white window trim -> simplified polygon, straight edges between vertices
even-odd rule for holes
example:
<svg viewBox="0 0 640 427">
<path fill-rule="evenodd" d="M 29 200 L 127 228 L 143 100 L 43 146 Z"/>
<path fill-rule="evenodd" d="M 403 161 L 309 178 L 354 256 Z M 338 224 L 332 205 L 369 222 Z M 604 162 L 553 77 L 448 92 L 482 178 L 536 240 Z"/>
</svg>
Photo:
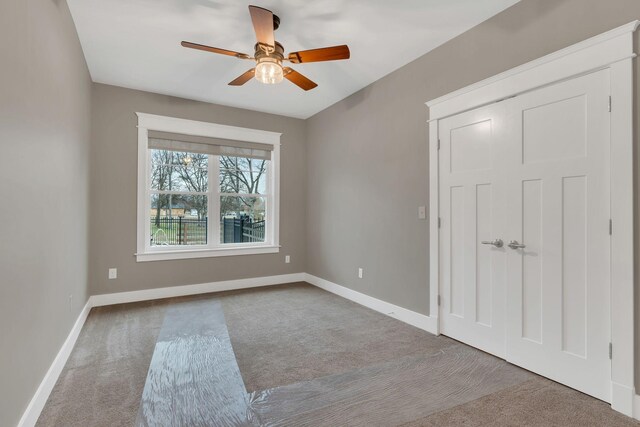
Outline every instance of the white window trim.
<svg viewBox="0 0 640 427">
<path fill-rule="evenodd" d="M 440 245 L 439 228 L 439 197 L 438 128 L 439 120 L 539 88 L 599 70 L 606 69 L 610 71 L 610 86 L 612 100 L 611 121 L 611 217 L 613 223 L 613 231 L 611 237 L 611 340 L 613 347 L 611 362 L 612 409 L 640 420 L 640 405 L 634 410 L 635 380 L 634 349 L 634 247 L 633 196 L 634 192 L 633 169 L 633 90 L 634 86 L 633 59 L 637 56 L 634 50 L 633 34 L 640 25 L 640 20 L 627 24 L 518 67 L 428 102 L 429 111 L 430 217 L 430 276 L 429 281 L 430 317 L 434 317 L 439 331 L 439 316 L 438 298 L 440 285 L 439 256 Z"/>
<path fill-rule="evenodd" d="M 279 252 L 279 209 L 280 171 L 280 141 L 281 133 L 183 119 L 136 112 L 138 119 L 138 164 L 137 219 L 137 247 L 136 258 L 137 262 L 211 257 L 275 253 Z M 268 186 L 271 194 L 271 203 L 267 203 L 267 221 L 265 233 L 267 242 L 255 244 L 230 244 L 218 248 L 184 247 L 149 247 L 150 232 L 147 222 L 150 205 L 148 178 L 150 173 L 149 167 L 148 130 L 241 141 L 269 145 L 273 147 Z M 209 230 L 209 238 L 219 235 L 219 226 L 215 220 Z"/>
</svg>

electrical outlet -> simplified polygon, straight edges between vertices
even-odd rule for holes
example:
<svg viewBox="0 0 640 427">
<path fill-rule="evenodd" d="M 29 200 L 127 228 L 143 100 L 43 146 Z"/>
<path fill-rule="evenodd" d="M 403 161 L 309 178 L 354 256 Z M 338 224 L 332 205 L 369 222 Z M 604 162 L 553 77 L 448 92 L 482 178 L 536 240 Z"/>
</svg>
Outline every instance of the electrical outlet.
<svg viewBox="0 0 640 427">
<path fill-rule="evenodd" d="M 113 279 L 117 279 L 117 268 L 109 268 L 108 273 L 108 277 L 110 280 Z"/>
<path fill-rule="evenodd" d="M 419 206 L 418 211 L 418 218 L 422 220 L 426 219 L 426 207 L 424 206 Z"/>
<path fill-rule="evenodd" d="M 363 277 L 363 268 L 358 268 L 358 278 L 362 279 Z"/>
<path fill-rule="evenodd" d="M 286 255 L 285 258 L 285 263 L 290 263 L 291 260 L 289 255 Z"/>
</svg>

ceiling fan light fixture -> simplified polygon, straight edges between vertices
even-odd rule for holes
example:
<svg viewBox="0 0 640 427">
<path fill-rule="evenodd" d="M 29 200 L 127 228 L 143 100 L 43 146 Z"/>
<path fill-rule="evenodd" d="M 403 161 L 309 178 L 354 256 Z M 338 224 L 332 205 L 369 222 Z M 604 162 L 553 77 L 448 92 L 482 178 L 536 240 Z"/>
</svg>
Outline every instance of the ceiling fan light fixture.
<svg viewBox="0 0 640 427">
<path fill-rule="evenodd" d="M 282 82 L 284 75 L 283 68 L 280 60 L 272 57 L 265 57 L 259 59 L 255 69 L 255 78 L 263 84 L 276 84 Z"/>
</svg>

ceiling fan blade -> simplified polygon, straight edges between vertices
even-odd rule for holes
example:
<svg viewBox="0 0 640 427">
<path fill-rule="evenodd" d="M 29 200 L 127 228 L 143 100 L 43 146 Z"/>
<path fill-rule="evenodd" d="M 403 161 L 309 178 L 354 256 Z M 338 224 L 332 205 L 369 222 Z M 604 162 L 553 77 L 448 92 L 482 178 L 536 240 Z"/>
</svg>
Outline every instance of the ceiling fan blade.
<svg viewBox="0 0 640 427">
<path fill-rule="evenodd" d="M 183 41 L 180 44 L 184 47 L 205 51 L 215 53 L 236 57 L 242 59 L 253 59 L 249 55 L 242 53 L 237 52 L 204 45 Z"/>
<path fill-rule="evenodd" d="M 253 78 L 255 75 L 255 68 L 252 68 L 235 79 L 229 83 L 228 84 L 228 85 L 235 86 L 239 86 L 243 85 Z"/>
<path fill-rule="evenodd" d="M 250 5 L 249 9 L 256 36 L 259 43 L 275 47 L 273 13 L 265 8 Z"/>
<path fill-rule="evenodd" d="M 284 71 L 284 77 L 293 83 L 301 88 L 306 91 L 310 90 L 318 86 L 317 84 L 298 72 L 289 67 L 285 67 L 283 71 Z"/>
<path fill-rule="evenodd" d="M 316 62 L 337 60 L 350 59 L 350 52 L 347 45 L 341 45 L 337 46 L 301 51 L 297 52 L 293 52 L 288 55 L 288 60 L 293 63 L 299 63 Z"/>
</svg>

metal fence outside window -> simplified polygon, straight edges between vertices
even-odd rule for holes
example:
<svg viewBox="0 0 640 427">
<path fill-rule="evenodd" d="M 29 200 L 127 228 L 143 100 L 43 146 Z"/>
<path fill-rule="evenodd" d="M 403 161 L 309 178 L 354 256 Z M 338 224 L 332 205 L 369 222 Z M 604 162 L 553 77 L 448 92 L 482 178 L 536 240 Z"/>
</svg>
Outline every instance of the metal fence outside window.
<svg viewBox="0 0 640 427">
<path fill-rule="evenodd" d="M 208 218 L 160 217 L 151 219 L 151 246 L 166 245 L 207 245 L 208 225 Z M 233 243 L 264 242 L 265 234 L 265 221 L 253 221 L 248 216 L 238 218 L 222 218 L 220 224 L 221 243 Z"/>
</svg>

